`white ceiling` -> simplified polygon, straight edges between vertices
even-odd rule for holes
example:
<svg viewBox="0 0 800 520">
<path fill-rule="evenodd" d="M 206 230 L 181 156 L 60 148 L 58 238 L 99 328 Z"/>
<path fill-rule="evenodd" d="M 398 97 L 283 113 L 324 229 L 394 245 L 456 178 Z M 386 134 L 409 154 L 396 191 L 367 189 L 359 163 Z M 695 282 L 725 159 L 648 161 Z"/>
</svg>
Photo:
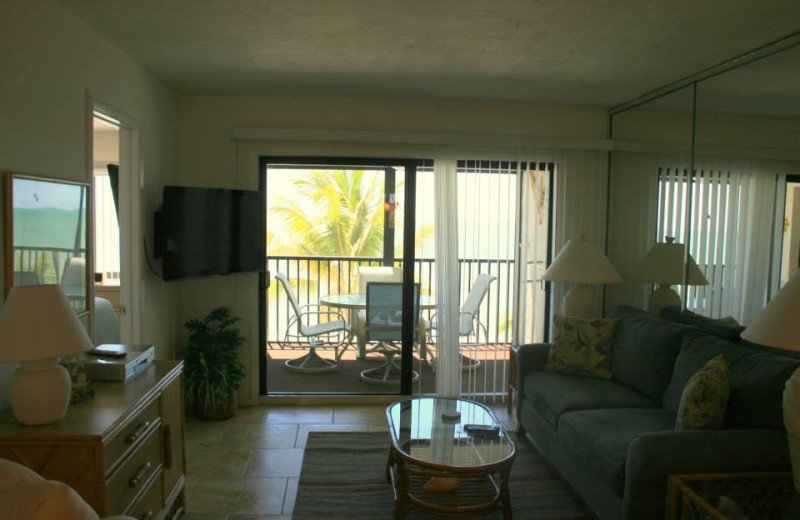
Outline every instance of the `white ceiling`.
<svg viewBox="0 0 800 520">
<path fill-rule="evenodd" d="M 60 0 L 65 6 L 181 93 L 214 94 L 353 96 L 428 99 L 464 99 L 600 106 L 608 107 L 797 31 L 800 9 L 799 0 L 212 0 Z"/>
</svg>

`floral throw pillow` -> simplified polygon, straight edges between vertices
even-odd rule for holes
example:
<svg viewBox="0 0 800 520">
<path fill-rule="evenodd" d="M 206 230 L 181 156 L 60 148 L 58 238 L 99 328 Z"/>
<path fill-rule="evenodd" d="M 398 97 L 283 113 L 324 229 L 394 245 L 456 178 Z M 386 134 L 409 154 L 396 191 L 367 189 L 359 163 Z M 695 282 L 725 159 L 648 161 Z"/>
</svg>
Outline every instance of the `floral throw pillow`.
<svg viewBox="0 0 800 520">
<path fill-rule="evenodd" d="M 554 319 L 554 338 L 544 370 L 605 379 L 611 379 L 611 352 L 614 335 L 619 320 L 602 319 L 588 320 L 556 315 Z"/>
<path fill-rule="evenodd" d="M 684 388 L 676 418 L 676 429 L 717 429 L 721 427 L 724 420 L 730 393 L 729 376 L 728 368 L 723 355 L 721 354 L 711 360 L 694 374 L 690 378 Z"/>
</svg>

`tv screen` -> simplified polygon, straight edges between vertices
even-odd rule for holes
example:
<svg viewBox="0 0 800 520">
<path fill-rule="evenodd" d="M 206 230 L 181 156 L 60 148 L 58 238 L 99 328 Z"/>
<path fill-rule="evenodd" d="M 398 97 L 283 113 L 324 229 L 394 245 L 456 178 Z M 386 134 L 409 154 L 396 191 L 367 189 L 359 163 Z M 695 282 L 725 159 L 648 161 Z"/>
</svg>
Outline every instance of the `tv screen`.
<svg viewBox="0 0 800 520">
<path fill-rule="evenodd" d="M 264 231 L 265 219 L 262 194 L 257 191 L 165 186 L 163 193 L 162 221 L 163 277 L 166 281 L 264 270 L 265 252 Z"/>
</svg>

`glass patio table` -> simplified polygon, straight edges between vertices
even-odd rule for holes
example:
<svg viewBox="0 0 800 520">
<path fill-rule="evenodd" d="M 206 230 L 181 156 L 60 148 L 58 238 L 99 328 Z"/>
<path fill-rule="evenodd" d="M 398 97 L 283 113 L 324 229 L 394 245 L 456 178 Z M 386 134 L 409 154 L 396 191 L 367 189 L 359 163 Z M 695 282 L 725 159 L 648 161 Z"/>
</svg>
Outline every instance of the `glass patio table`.
<svg viewBox="0 0 800 520">
<path fill-rule="evenodd" d="M 366 293 L 344 293 L 342 294 L 332 294 L 324 296 L 320 298 L 320 304 L 325 306 L 344 309 L 348 311 L 348 321 L 350 325 L 350 335 L 348 342 L 352 341 L 352 337 L 357 335 L 358 330 L 357 317 L 357 311 L 366 309 Z M 430 295 L 420 295 L 420 310 L 436 308 L 436 298 Z M 359 351 L 358 355 L 360 359 L 364 358 L 366 353 Z"/>
<path fill-rule="evenodd" d="M 395 495 L 393 519 L 403 519 L 410 507 L 452 517 L 479 515 L 500 507 L 506 520 L 512 519 L 508 486 L 509 474 L 516 455 L 515 444 L 491 411 L 480 403 L 459 399 L 425 397 L 400 401 L 390 405 L 386 411 L 391 437 L 391 443 L 385 478 L 392 483 Z"/>
</svg>

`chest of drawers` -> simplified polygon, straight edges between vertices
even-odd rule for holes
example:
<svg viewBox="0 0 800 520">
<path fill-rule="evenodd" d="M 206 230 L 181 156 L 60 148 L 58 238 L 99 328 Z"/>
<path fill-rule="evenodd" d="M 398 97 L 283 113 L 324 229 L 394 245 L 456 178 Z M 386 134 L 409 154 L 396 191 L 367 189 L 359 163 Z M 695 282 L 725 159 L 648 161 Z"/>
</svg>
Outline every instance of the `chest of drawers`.
<svg viewBox="0 0 800 520">
<path fill-rule="evenodd" d="M 65 482 L 78 492 L 101 516 L 124 514 L 146 520 L 158 520 L 174 516 L 184 505 L 185 466 L 182 361 L 156 361 L 153 366 L 125 383 L 113 382 L 94 383 L 96 398 L 71 405 L 64 419 L 52 425 L 30 427 L 17 424 L 9 410 L 0 413 L 0 457 L 28 466 L 46 478 Z"/>
</svg>

